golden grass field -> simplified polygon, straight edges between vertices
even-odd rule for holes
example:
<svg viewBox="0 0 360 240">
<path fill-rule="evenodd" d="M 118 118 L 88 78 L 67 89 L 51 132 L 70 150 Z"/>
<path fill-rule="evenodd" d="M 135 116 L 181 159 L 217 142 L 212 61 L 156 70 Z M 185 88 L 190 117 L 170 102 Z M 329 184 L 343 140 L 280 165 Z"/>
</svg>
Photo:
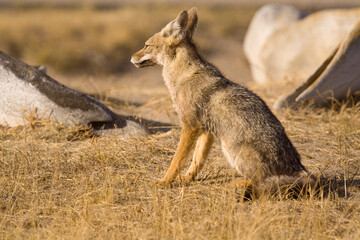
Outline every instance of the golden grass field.
<svg viewBox="0 0 360 240">
<path fill-rule="evenodd" d="M 61 82 L 82 91 L 98 95 L 100 100 L 117 112 L 175 125 L 168 131 L 155 133 L 147 136 L 123 140 L 115 137 L 95 137 L 89 127 L 79 126 L 71 127 L 32 118 L 27 126 L 12 128 L 0 127 L 0 239 L 322 239 L 360 239 L 360 105 L 352 102 L 335 104 L 331 109 L 318 109 L 306 107 L 296 110 L 281 110 L 274 112 L 284 126 L 288 135 L 302 156 L 302 161 L 309 171 L 333 182 L 333 188 L 322 197 L 310 197 L 297 200 L 271 196 L 245 202 L 232 185 L 234 179 L 241 177 L 229 167 L 221 153 L 219 146 L 215 144 L 205 167 L 194 182 L 186 185 L 176 184 L 171 187 L 161 187 L 153 185 L 154 180 L 161 178 L 167 169 L 177 146 L 180 130 L 166 89 L 162 82 L 159 68 L 136 70 L 127 62 L 129 55 L 143 46 L 143 42 L 177 14 L 183 7 L 166 7 L 160 6 L 125 7 L 114 10 L 99 10 L 91 8 L 69 9 L 38 8 L 30 9 L 0 9 L 0 50 L 32 64 L 42 64 L 49 66 L 51 75 Z M 295 86 L 283 82 L 265 85 L 259 85 L 250 81 L 248 69 L 241 53 L 241 40 L 254 10 L 235 7 L 211 8 L 199 8 L 200 14 L 199 30 L 194 37 L 202 52 L 235 81 L 243 83 L 263 98 L 271 106 L 279 95 L 290 91 Z"/>
</svg>

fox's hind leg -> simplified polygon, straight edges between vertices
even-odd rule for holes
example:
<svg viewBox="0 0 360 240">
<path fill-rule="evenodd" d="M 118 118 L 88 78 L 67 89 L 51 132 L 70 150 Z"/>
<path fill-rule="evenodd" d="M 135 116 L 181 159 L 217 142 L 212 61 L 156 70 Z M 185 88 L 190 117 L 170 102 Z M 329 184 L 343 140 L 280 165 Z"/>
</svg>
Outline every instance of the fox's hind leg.
<svg viewBox="0 0 360 240">
<path fill-rule="evenodd" d="M 185 175 L 181 176 L 180 177 L 181 181 L 188 182 L 194 180 L 196 176 L 199 172 L 203 166 L 204 162 L 208 156 L 209 153 L 214 139 L 213 135 L 210 133 L 202 133 L 198 139 L 197 142 L 192 162 L 190 166 Z"/>
<path fill-rule="evenodd" d="M 179 144 L 175 154 L 169 168 L 164 177 L 160 180 L 155 183 L 159 184 L 164 185 L 168 184 L 179 174 L 190 154 L 194 148 L 195 147 L 195 143 L 200 133 L 200 129 L 195 129 L 184 123 L 182 127 L 181 135 Z"/>
</svg>

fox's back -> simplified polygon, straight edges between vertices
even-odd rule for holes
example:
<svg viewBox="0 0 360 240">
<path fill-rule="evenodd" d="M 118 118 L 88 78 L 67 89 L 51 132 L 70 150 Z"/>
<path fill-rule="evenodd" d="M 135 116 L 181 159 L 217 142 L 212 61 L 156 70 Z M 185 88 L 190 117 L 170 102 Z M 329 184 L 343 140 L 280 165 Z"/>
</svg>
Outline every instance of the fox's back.
<svg viewBox="0 0 360 240">
<path fill-rule="evenodd" d="M 221 128 L 223 126 L 228 130 L 228 126 L 239 125 L 239 128 L 244 125 L 244 132 L 247 129 L 253 133 L 254 128 L 264 130 L 263 127 L 267 127 L 283 131 L 283 127 L 267 106 L 263 100 L 255 94 L 246 88 L 227 79 L 212 65 L 203 60 L 197 67 L 193 67 L 198 70 L 193 72 L 193 74 L 182 80 L 175 86 L 175 92 L 174 104 L 179 111 L 180 116 L 184 118 L 197 118 L 197 123 L 201 123 L 205 130 L 212 132 L 219 136 L 226 130 Z M 196 120 L 190 120 L 193 122 Z"/>
</svg>

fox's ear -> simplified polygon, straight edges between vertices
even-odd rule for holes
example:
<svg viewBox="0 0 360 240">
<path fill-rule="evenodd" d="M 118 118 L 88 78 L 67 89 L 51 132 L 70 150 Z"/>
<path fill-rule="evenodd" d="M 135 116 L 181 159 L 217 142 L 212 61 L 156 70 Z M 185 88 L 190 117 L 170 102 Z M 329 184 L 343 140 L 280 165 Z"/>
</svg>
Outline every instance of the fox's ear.
<svg viewBox="0 0 360 240">
<path fill-rule="evenodd" d="M 192 7 L 188 12 L 188 23 L 186 29 L 186 33 L 189 38 L 192 38 L 193 35 L 197 25 L 198 21 L 198 11 L 196 7 Z"/>
<path fill-rule="evenodd" d="M 164 37 L 170 37 L 170 36 L 178 38 L 179 37 L 184 37 L 186 32 L 186 28 L 188 21 L 188 12 L 185 10 L 179 14 L 177 18 L 168 24 L 167 24 L 165 28 L 162 29 L 161 34 Z"/>
</svg>

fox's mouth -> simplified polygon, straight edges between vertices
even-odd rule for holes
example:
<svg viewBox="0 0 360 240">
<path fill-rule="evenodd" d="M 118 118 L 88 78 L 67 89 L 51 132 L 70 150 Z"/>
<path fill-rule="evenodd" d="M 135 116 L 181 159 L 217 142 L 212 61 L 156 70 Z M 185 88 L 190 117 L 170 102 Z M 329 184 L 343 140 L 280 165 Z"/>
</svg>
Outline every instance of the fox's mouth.
<svg viewBox="0 0 360 240">
<path fill-rule="evenodd" d="M 147 60 L 144 60 L 140 62 L 133 62 L 134 66 L 138 68 L 144 68 L 142 67 L 152 66 L 156 64 L 150 59 L 145 59 Z"/>
<path fill-rule="evenodd" d="M 150 64 L 150 60 L 148 59 L 146 60 L 145 60 L 141 62 L 135 63 L 134 65 L 139 68 L 142 67 L 144 67 L 150 65 L 149 62 Z"/>
</svg>

